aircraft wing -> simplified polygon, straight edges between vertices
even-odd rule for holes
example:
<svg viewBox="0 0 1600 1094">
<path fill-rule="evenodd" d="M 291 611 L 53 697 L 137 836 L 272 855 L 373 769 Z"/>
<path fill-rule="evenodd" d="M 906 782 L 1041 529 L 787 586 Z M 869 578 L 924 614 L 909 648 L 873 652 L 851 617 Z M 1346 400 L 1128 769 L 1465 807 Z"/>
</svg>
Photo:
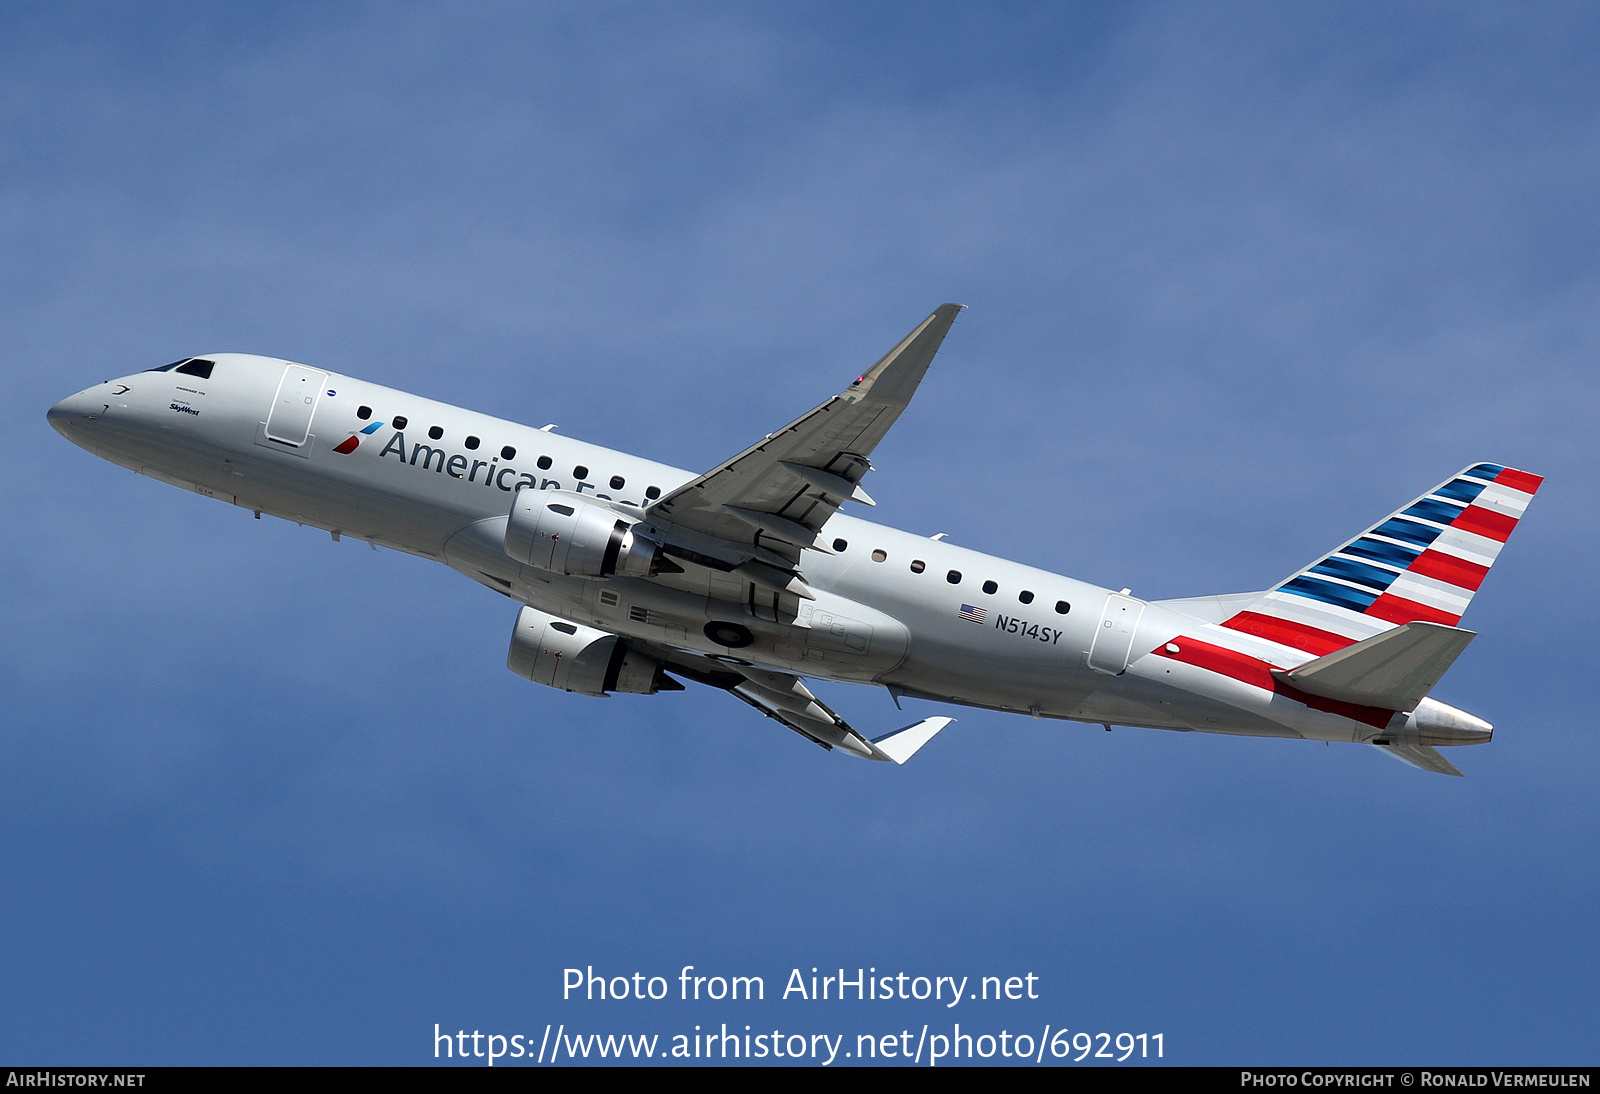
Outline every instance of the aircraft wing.
<svg viewBox="0 0 1600 1094">
<path fill-rule="evenodd" d="M 815 696 L 797 675 L 750 666 L 696 659 L 707 663 L 691 664 L 681 656 L 671 657 L 666 670 L 724 690 L 827 750 L 837 747 L 864 758 L 902 764 L 954 719 L 946 717 L 931 717 L 877 738 L 866 738 Z"/>
<path fill-rule="evenodd" d="M 832 550 L 816 540 L 819 530 L 847 498 L 873 504 L 858 483 L 870 466 L 870 453 L 904 411 L 962 305 L 943 304 L 841 394 L 648 507 L 648 517 L 706 537 L 716 547 L 749 560 L 738 568 L 751 581 L 809 596 L 794 574 L 803 549 Z"/>
</svg>

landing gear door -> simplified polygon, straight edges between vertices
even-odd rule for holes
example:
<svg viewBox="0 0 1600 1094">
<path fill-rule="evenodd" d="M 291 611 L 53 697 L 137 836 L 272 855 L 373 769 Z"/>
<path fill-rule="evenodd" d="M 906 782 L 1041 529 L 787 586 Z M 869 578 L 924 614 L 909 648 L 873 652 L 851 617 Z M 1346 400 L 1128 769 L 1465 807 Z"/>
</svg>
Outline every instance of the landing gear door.
<svg viewBox="0 0 1600 1094">
<path fill-rule="evenodd" d="M 1142 601 L 1121 594 L 1109 594 L 1088 655 L 1088 664 L 1091 669 L 1109 675 L 1120 675 L 1126 670 L 1133 642 L 1145 605 Z"/>
<path fill-rule="evenodd" d="M 287 445 L 298 446 L 306 443 L 315 409 L 328 378 L 327 373 L 298 364 L 288 364 L 285 369 L 264 430 L 268 439 Z"/>
</svg>

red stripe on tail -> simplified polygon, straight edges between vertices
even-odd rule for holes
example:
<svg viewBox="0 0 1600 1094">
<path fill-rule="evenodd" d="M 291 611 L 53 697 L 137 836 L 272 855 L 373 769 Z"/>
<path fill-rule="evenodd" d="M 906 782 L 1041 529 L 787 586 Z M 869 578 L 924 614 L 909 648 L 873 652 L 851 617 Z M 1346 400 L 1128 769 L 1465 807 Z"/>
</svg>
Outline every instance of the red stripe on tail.
<svg viewBox="0 0 1600 1094">
<path fill-rule="evenodd" d="M 1495 482 L 1502 485 L 1531 494 L 1536 493 L 1543 481 L 1543 477 L 1507 467 L 1495 477 Z"/>
<path fill-rule="evenodd" d="M 1398 624 L 1422 621 L 1454 626 L 1459 622 L 1459 616 L 1384 592 L 1367 609 L 1365 614 Z"/>
<path fill-rule="evenodd" d="M 1488 573 L 1489 568 L 1437 550 L 1428 549 L 1412 562 L 1408 569 L 1412 573 L 1446 582 L 1466 590 L 1476 591 Z"/>
<path fill-rule="evenodd" d="M 1279 680 L 1271 674 L 1272 665 L 1249 655 L 1185 636 L 1179 636 L 1170 643 L 1156 648 L 1152 653 L 1223 675 L 1255 687 L 1267 690 L 1313 709 L 1342 716 L 1381 729 L 1387 727 L 1395 712 L 1382 708 L 1365 706 L 1311 695 Z M 1178 652 L 1169 652 L 1168 645 L 1177 646 Z"/>
<path fill-rule="evenodd" d="M 1516 518 L 1471 504 L 1451 524 L 1451 528 L 1483 536 L 1504 543 L 1518 522 Z"/>
<path fill-rule="evenodd" d="M 1253 635 L 1319 656 L 1336 651 L 1354 643 L 1354 639 L 1292 621 L 1244 610 L 1220 625 L 1234 630 Z"/>
</svg>

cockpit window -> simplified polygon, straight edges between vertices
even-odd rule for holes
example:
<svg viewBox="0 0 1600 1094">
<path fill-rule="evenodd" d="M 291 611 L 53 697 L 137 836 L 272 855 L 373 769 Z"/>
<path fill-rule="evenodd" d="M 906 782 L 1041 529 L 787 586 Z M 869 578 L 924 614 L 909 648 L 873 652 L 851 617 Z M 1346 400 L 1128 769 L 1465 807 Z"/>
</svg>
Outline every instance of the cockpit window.
<svg viewBox="0 0 1600 1094">
<path fill-rule="evenodd" d="M 173 370 L 191 360 L 186 358 L 159 367 L 146 370 L 148 372 L 164 372 Z"/>
<path fill-rule="evenodd" d="M 179 365 L 176 369 L 176 373 L 195 376 L 202 379 L 207 379 L 211 377 L 215 362 L 208 359 L 193 359 Z"/>
</svg>

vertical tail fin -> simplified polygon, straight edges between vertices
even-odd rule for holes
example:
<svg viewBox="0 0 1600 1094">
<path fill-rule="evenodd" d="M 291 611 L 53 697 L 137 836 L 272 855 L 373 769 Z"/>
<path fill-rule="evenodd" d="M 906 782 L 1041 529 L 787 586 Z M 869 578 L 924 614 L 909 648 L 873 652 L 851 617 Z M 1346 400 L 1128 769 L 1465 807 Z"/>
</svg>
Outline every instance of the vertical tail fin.
<svg viewBox="0 0 1600 1094">
<path fill-rule="evenodd" d="M 1415 620 L 1455 627 L 1541 483 L 1542 477 L 1488 462 L 1470 466 L 1351 541 L 1294 574 L 1222 623 L 1227 627 L 1320 656 Z"/>
</svg>

